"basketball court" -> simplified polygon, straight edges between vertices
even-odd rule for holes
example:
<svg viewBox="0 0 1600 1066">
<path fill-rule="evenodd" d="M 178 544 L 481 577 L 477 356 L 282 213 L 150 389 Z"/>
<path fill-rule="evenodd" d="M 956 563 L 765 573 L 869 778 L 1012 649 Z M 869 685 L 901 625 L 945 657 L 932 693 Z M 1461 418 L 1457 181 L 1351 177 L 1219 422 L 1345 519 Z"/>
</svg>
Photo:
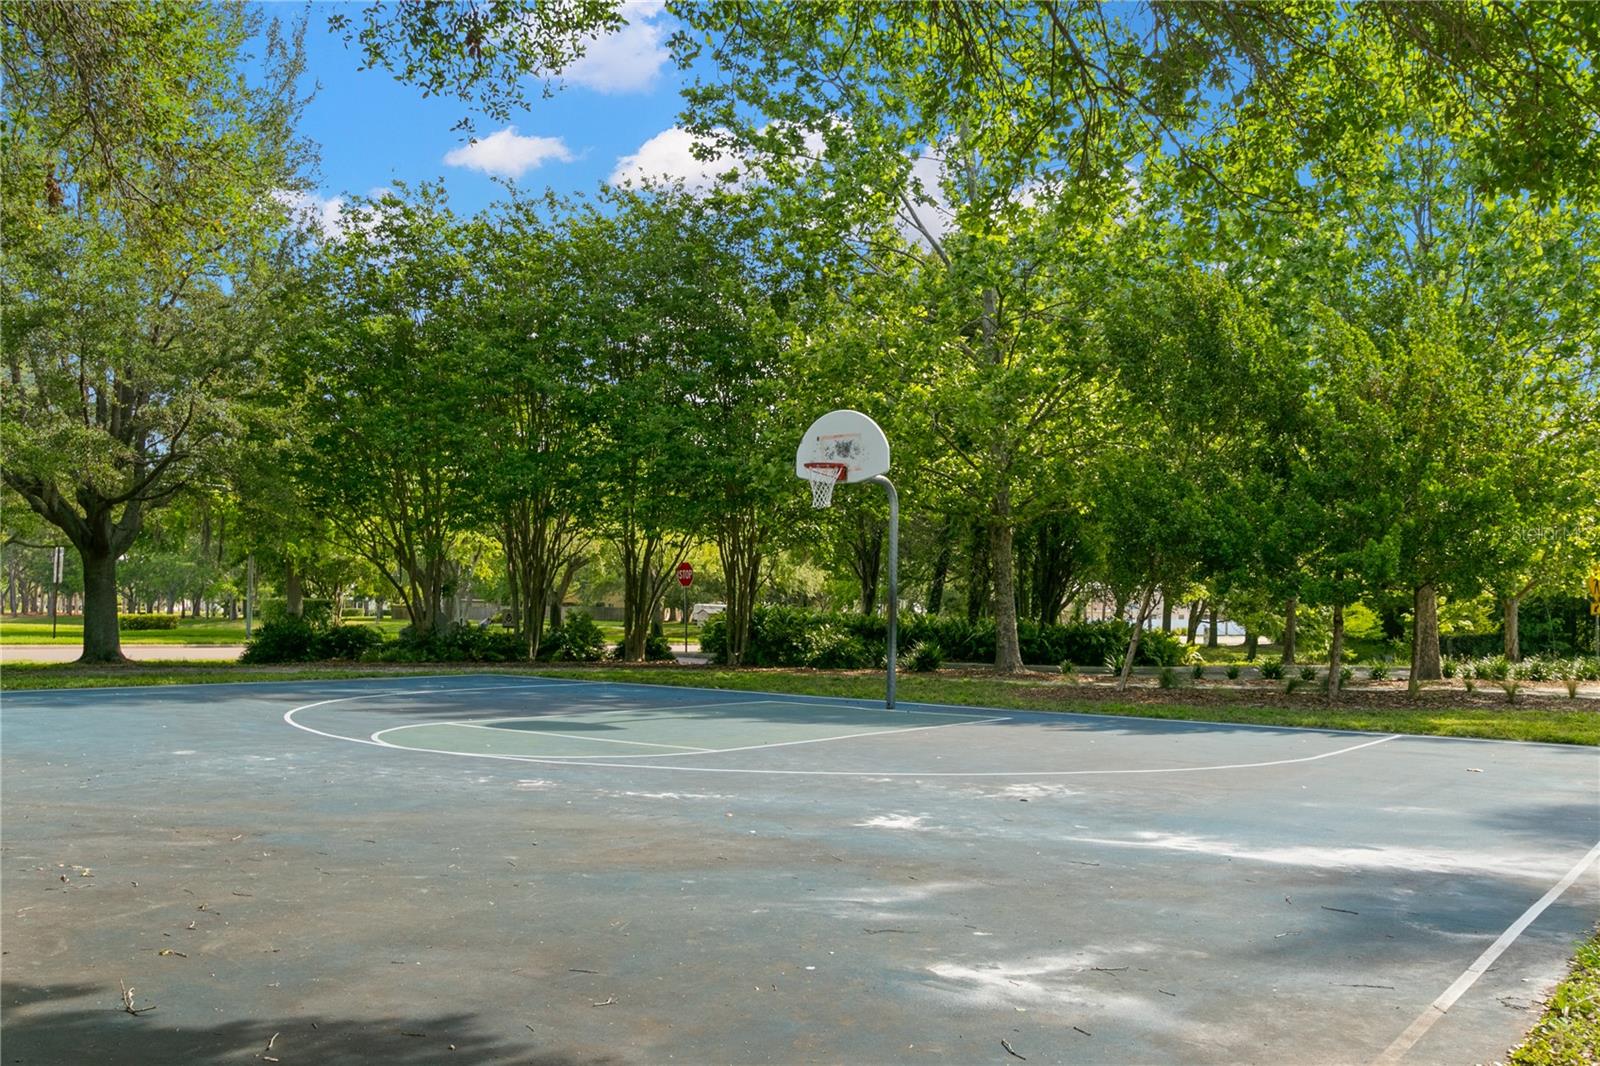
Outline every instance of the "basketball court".
<svg viewBox="0 0 1600 1066">
<path fill-rule="evenodd" d="M 4 694 L 3 755 L 5 1057 L 14 1061 L 540 1063 L 1017 1061 L 1042 1062 L 1466 1063 L 1498 1060 L 1534 1019 L 1533 1008 L 1600 911 L 1600 782 L 1593 748 L 901 705 L 488 674 L 484 676 Z"/>
</svg>

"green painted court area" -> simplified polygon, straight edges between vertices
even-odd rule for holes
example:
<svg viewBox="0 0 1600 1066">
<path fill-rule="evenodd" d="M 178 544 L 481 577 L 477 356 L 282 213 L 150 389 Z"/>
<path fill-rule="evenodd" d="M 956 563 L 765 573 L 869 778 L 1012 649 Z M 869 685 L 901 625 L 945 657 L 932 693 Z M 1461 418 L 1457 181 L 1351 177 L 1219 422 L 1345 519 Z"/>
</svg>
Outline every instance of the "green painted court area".
<svg viewBox="0 0 1600 1066">
<path fill-rule="evenodd" d="M 645 758 L 659 760 L 672 753 L 712 755 L 770 747 L 841 742 L 872 736 L 886 736 L 911 730 L 941 728 L 965 721 L 998 720 L 991 716 L 953 713 L 889 712 L 771 699 L 676 707 L 666 710 L 642 707 L 619 710 L 599 710 L 580 715 L 509 716 L 446 722 L 424 722 L 391 727 L 374 733 L 371 739 L 391 746 L 439 752 L 517 757 L 596 759 Z"/>
</svg>

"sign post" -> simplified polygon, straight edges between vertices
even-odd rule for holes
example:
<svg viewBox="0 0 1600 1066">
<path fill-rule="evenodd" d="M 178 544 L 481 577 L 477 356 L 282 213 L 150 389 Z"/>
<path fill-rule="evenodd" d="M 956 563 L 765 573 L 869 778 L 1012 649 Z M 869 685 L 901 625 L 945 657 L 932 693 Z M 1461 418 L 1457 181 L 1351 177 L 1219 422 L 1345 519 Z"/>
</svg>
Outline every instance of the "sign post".
<svg viewBox="0 0 1600 1066">
<path fill-rule="evenodd" d="M 1600 571 L 1596 571 L 1589 578 L 1587 584 L 1590 600 L 1590 613 L 1595 619 L 1595 653 L 1600 656 Z"/>
<path fill-rule="evenodd" d="M 52 639 L 57 636 L 57 604 L 60 584 L 63 578 L 64 558 L 64 548 L 58 546 L 52 550 L 52 588 L 50 600 L 50 611 L 52 627 Z"/>
<path fill-rule="evenodd" d="M 245 633 L 248 639 L 253 635 L 253 605 L 255 582 L 255 565 L 253 553 L 248 553 L 246 563 L 245 612 Z"/>
<path fill-rule="evenodd" d="M 688 561 L 682 561 L 675 570 L 678 581 L 684 592 L 684 653 L 688 654 L 689 628 L 689 590 L 693 580 L 693 567 Z"/>
</svg>

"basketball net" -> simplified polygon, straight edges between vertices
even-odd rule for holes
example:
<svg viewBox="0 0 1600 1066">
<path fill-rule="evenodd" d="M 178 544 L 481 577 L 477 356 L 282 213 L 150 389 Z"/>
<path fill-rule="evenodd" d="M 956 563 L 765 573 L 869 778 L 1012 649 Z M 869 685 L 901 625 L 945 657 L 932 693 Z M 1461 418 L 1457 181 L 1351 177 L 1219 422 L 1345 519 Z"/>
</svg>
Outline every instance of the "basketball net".
<svg viewBox="0 0 1600 1066">
<path fill-rule="evenodd" d="M 811 486 L 813 507 L 819 509 L 830 508 L 835 486 L 846 477 L 847 469 L 846 464 L 833 462 L 809 462 L 804 464 L 807 479 Z"/>
</svg>

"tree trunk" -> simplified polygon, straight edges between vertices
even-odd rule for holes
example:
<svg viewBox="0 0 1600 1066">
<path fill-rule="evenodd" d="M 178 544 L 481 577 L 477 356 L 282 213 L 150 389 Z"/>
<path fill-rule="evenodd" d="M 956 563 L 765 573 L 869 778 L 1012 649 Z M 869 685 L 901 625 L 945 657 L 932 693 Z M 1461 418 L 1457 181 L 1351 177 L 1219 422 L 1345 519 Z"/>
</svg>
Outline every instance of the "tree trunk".
<svg viewBox="0 0 1600 1066">
<path fill-rule="evenodd" d="M 1172 625 L 1172 606 L 1169 593 L 1164 589 L 1161 594 L 1162 596 L 1162 614 L 1161 627 L 1164 632 L 1170 632 Z"/>
<path fill-rule="evenodd" d="M 1284 665 L 1291 665 L 1295 663 L 1296 647 L 1297 598 L 1292 597 L 1287 600 L 1285 607 L 1285 620 L 1282 638 L 1282 653 L 1281 660 Z"/>
<path fill-rule="evenodd" d="M 1328 697 L 1330 703 L 1338 702 L 1340 691 L 1343 646 L 1344 642 L 1344 622 L 1343 605 L 1337 602 L 1333 605 L 1332 618 L 1332 634 L 1330 646 L 1330 658 L 1328 678 Z"/>
<path fill-rule="evenodd" d="M 1153 586 L 1145 588 L 1126 652 L 1117 687 L 1119 691 L 1124 691 L 1127 687 L 1140 642 L 1144 625 L 1149 616 L 1153 590 Z"/>
<path fill-rule="evenodd" d="M 1195 644 L 1198 631 L 1205 608 L 1205 600 L 1197 599 L 1190 604 L 1186 627 L 1186 644 L 1191 646 Z"/>
<path fill-rule="evenodd" d="M 84 579 L 83 648 L 79 663 L 121 663 L 127 661 L 121 652 L 118 616 L 118 592 L 116 580 L 116 553 L 94 553 L 80 548 Z"/>
<path fill-rule="evenodd" d="M 1507 596 L 1502 600 L 1503 612 L 1503 640 L 1505 657 L 1510 661 L 1515 662 L 1521 661 L 1520 649 L 1519 616 L 1520 596 Z"/>
<path fill-rule="evenodd" d="M 1247 662 L 1252 662 L 1256 659 L 1259 641 L 1259 635 L 1247 627 L 1245 632 L 1244 643 Z"/>
<path fill-rule="evenodd" d="M 976 522 L 972 528 L 967 587 L 967 617 L 969 623 L 976 623 L 982 616 L 985 605 L 989 603 L 991 579 L 991 555 L 982 525 Z"/>
<path fill-rule="evenodd" d="M 1414 591 L 1413 640 L 1411 671 L 1411 688 L 1414 692 L 1421 681 L 1439 680 L 1442 676 L 1437 608 L 1437 594 L 1433 585 L 1429 583 L 1420 586 Z"/>
<path fill-rule="evenodd" d="M 942 525 L 939 540 L 939 549 L 937 553 L 928 595 L 927 611 L 930 616 L 937 616 L 941 610 L 947 576 L 951 559 L 951 521 L 947 518 Z"/>
<path fill-rule="evenodd" d="M 997 497 L 994 517 L 990 532 L 990 556 L 993 579 L 996 652 L 995 665 L 997 672 L 1005 674 L 1021 672 L 1025 669 L 1020 655 L 1013 569 L 1013 535 L 1008 494 L 1002 492 Z"/>
<path fill-rule="evenodd" d="M 1218 621 L 1219 609 L 1217 603 L 1213 602 L 1209 605 L 1208 618 L 1208 633 L 1206 643 L 1207 648 L 1217 648 L 1219 644 Z"/>
<path fill-rule="evenodd" d="M 286 564 L 285 582 L 284 589 L 287 614 L 292 617 L 302 617 L 304 608 L 304 594 L 302 576 L 293 559 L 289 559 Z"/>
</svg>

